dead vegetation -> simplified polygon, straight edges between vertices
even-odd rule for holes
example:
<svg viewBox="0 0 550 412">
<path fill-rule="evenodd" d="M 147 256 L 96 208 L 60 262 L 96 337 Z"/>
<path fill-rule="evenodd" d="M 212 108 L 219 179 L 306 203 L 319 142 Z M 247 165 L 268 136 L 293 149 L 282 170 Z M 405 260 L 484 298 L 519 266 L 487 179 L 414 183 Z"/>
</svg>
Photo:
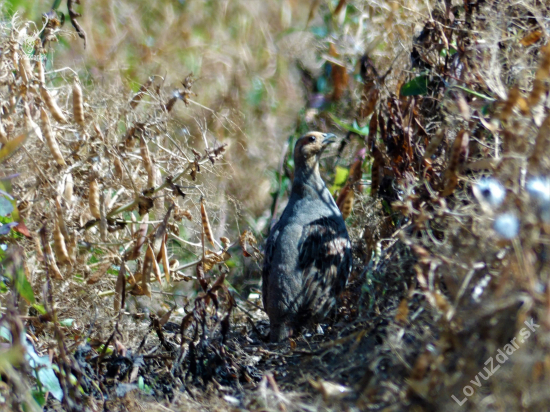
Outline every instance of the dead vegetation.
<svg viewBox="0 0 550 412">
<path fill-rule="evenodd" d="M 246 107 L 242 124 L 219 116 L 234 99 L 219 99 L 208 117 L 182 114 L 202 90 L 191 74 L 172 88 L 159 73 L 149 73 L 133 92 L 118 82 L 114 88 L 92 81 L 75 67 L 44 68 L 59 28 L 51 23 L 45 43 L 33 36 L 32 27 L 16 20 L 2 24 L 0 72 L 1 201 L 3 258 L 0 295 L 2 351 L 0 389 L 4 406 L 17 410 L 99 410 L 170 409 L 239 410 L 544 410 L 548 403 L 550 303 L 548 260 L 550 193 L 548 139 L 550 60 L 548 6 L 542 2 L 450 2 L 430 4 L 314 1 L 303 19 L 318 38 L 293 33 L 280 43 L 283 55 L 291 50 L 292 34 L 308 42 L 322 62 L 316 66 L 306 55 L 297 61 L 307 105 L 284 149 L 254 157 L 259 141 L 232 141 L 231 130 L 249 130 Z M 269 328 L 258 301 L 254 262 L 262 257 L 255 236 L 282 208 L 293 170 L 288 148 L 307 129 L 336 132 L 345 138 L 324 162 L 325 175 L 346 218 L 354 243 L 355 269 L 339 309 L 322 334 L 308 331 L 275 348 L 264 343 Z M 251 180 L 250 159 L 235 163 L 239 143 L 248 148 L 250 157 L 277 168 L 271 211 L 257 212 L 265 202 L 249 199 L 253 190 L 245 189 L 239 205 L 252 230 L 227 222 L 229 198 L 239 199 L 239 185 L 225 183 L 229 169 Z M 92 49 L 100 47 L 84 12 L 74 27 Z M 253 119 L 266 107 L 263 99 L 250 107 Z M 29 50 L 27 37 L 37 39 Z M 232 158 L 228 169 L 223 156 Z"/>
</svg>

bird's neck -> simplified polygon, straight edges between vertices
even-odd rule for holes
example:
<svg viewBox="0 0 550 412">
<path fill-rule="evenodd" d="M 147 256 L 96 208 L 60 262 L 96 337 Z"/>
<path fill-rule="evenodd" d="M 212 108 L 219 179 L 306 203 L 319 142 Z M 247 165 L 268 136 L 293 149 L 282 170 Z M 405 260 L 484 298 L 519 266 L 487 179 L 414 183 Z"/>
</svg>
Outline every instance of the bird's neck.
<svg viewBox="0 0 550 412">
<path fill-rule="evenodd" d="M 300 165 L 296 170 L 292 187 L 292 192 L 303 196 L 304 195 L 311 190 L 321 193 L 325 187 L 325 184 L 320 175 L 318 162 L 312 162 L 312 164 L 308 164 Z"/>
</svg>

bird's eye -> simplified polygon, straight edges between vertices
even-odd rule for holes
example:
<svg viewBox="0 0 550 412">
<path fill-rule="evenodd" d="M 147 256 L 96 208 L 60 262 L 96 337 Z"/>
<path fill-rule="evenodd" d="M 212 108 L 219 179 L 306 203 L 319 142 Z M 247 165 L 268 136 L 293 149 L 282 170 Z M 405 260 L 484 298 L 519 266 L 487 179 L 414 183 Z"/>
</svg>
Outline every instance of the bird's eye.
<svg viewBox="0 0 550 412">
<path fill-rule="evenodd" d="M 310 136 L 309 138 L 309 142 L 314 142 L 316 141 L 316 137 L 314 136 Z"/>
</svg>

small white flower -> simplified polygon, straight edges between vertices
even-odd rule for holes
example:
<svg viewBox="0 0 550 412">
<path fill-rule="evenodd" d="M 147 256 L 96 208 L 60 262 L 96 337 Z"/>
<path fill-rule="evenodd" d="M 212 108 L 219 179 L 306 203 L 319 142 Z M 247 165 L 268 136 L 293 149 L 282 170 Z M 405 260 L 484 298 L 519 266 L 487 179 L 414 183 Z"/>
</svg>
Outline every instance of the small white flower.
<svg viewBox="0 0 550 412">
<path fill-rule="evenodd" d="M 512 213 L 508 212 L 497 216 L 494 222 L 493 228 L 502 238 L 507 239 L 512 239 L 518 235 L 519 231 L 519 219 Z"/>
<path fill-rule="evenodd" d="M 550 202 L 550 180 L 545 177 L 533 177 L 528 180 L 526 184 L 526 188 L 530 196 L 534 199 L 541 204 Z"/>
<path fill-rule="evenodd" d="M 501 205 L 504 200 L 506 193 L 504 186 L 500 182 L 494 178 L 490 177 L 487 177 L 482 179 L 474 185 L 473 190 L 475 196 L 480 202 L 495 208 Z"/>
</svg>

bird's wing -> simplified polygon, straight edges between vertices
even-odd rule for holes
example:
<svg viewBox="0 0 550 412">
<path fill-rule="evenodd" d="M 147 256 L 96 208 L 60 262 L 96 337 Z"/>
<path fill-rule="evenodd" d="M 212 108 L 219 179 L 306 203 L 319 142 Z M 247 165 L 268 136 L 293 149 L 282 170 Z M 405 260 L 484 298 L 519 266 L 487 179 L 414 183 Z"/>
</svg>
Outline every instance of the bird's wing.
<svg viewBox="0 0 550 412">
<path fill-rule="evenodd" d="M 312 222 L 305 226 L 299 244 L 299 267 L 303 275 L 303 298 L 301 303 L 303 308 L 310 308 L 323 317 L 334 302 L 334 298 L 344 289 L 352 266 L 352 259 L 351 246 L 347 232 L 343 223 L 327 217 L 323 217 Z"/>
<path fill-rule="evenodd" d="M 275 248 L 276 241 L 279 235 L 279 222 L 273 226 L 267 239 L 265 248 L 264 257 L 264 262 L 262 270 L 262 298 L 265 310 L 267 308 L 269 285 L 269 275 L 272 264 Z"/>
</svg>

